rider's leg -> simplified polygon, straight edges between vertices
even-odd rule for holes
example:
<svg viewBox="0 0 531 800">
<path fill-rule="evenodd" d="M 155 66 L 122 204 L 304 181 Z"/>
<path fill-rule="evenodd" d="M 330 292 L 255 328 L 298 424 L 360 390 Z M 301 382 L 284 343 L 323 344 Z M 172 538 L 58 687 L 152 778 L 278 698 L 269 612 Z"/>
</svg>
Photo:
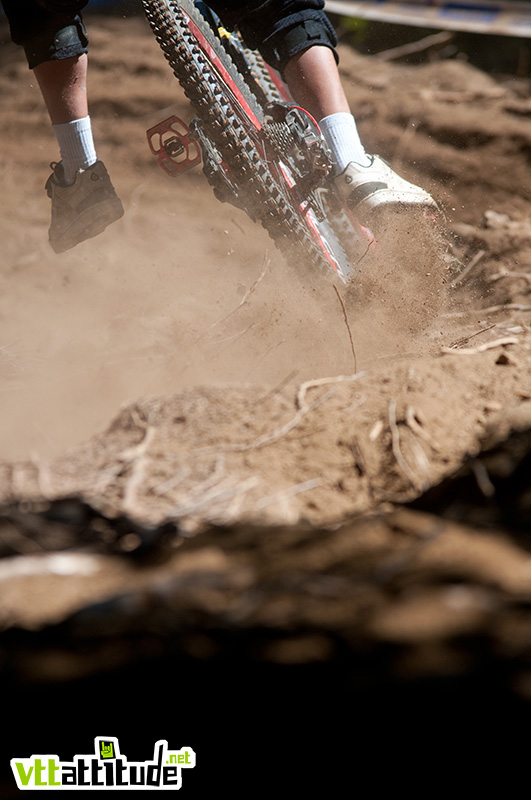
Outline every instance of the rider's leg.
<svg viewBox="0 0 531 800">
<path fill-rule="evenodd" d="M 398 208 L 405 206 L 437 208 L 431 197 L 424 191 L 399 177 L 377 156 L 368 156 L 359 138 L 355 122 L 343 91 L 337 66 L 337 37 L 329 20 L 323 12 L 324 0 L 248 0 L 242 3 L 229 2 L 225 0 L 210 0 L 218 6 L 222 20 L 226 11 L 229 16 L 229 25 L 236 23 L 249 46 L 260 50 L 264 58 L 284 76 L 295 99 L 317 119 L 332 153 L 336 166 L 336 184 L 340 193 L 362 221 L 368 220 L 374 210 L 381 207 Z M 235 5 L 239 7 L 237 11 L 233 11 Z"/>
<path fill-rule="evenodd" d="M 324 0 L 249 0 L 239 3 L 232 0 L 210 0 L 210 5 L 214 7 L 229 27 L 239 26 L 240 31 L 249 47 L 259 49 L 266 61 L 283 75 L 295 100 L 317 120 L 332 152 L 338 174 L 353 160 L 366 165 L 370 162 L 362 144 L 342 86 L 337 66 L 337 54 L 335 50 L 337 39 L 333 26 L 323 12 Z"/>
<path fill-rule="evenodd" d="M 66 182 L 73 183 L 77 171 L 92 165 L 96 160 L 88 111 L 86 86 L 88 39 L 79 11 L 86 4 L 86 0 L 2 0 L 9 21 L 13 41 L 23 46 L 29 66 L 34 72 L 50 115 L 52 126 L 60 147 Z"/>
<path fill-rule="evenodd" d="M 366 154 L 358 133 L 357 127 L 342 86 L 333 51 L 329 47 L 313 46 L 294 56 L 284 68 L 284 77 L 295 100 L 308 111 L 317 120 L 334 157 L 337 173 L 342 172 L 352 160 L 366 167 L 371 163 L 370 157 Z"/>
<path fill-rule="evenodd" d="M 289 60 L 284 69 L 284 76 L 293 95 L 299 103 L 311 113 L 317 120 L 337 112 L 351 113 L 336 66 L 336 62 L 333 51 L 329 47 L 315 46 L 304 50 Z"/>
<path fill-rule="evenodd" d="M 86 169 L 96 163 L 97 159 L 88 109 L 86 82 L 87 76 L 87 54 L 73 57 L 42 62 L 33 69 L 49 113 L 53 129 L 60 148 L 65 184 L 73 184 L 77 171 Z"/>
<path fill-rule="evenodd" d="M 315 45 L 304 50 L 291 58 L 284 67 L 283 73 L 294 99 L 316 117 L 335 161 L 336 186 L 348 204 L 356 213 L 361 222 L 369 224 L 374 211 L 385 209 L 400 209 L 405 207 L 428 208 L 435 210 L 437 206 L 428 193 L 398 176 L 380 157 L 367 155 L 360 140 L 355 121 L 342 87 L 334 52 L 326 47 Z"/>
<path fill-rule="evenodd" d="M 79 119 L 88 115 L 88 107 L 86 83 L 87 79 L 88 61 L 86 53 L 82 55 L 50 61 L 45 61 L 36 66 L 33 71 L 37 79 L 50 116 L 51 121 L 54 125 L 67 123 L 75 119 Z"/>
<path fill-rule="evenodd" d="M 56 252 L 61 252 L 100 232 L 109 224 L 123 215 L 123 208 L 115 193 L 104 166 L 96 157 L 88 111 L 86 85 L 88 40 L 79 10 L 86 5 L 87 0 L 1 0 L 9 22 L 12 40 L 24 48 L 29 67 L 33 70 L 43 95 L 60 148 L 62 161 L 54 166 L 54 170 L 46 185 L 47 192 L 52 201 L 52 220 L 49 232 L 51 245 Z"/>
</svg>

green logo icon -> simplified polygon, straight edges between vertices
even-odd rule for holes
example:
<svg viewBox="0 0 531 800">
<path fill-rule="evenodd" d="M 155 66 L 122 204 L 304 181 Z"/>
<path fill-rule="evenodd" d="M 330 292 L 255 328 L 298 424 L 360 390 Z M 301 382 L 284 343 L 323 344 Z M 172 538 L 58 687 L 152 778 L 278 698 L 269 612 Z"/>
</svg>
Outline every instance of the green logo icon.
<svg viewBox="0 0 531 800">
<path fill-rule="evenodd" d="M 113 743 L 109 742 L 101 741 L 100 744 L 100 750 L 101 758 L 104 759 L 114 758 L 114 754 Z"/>
</svg>

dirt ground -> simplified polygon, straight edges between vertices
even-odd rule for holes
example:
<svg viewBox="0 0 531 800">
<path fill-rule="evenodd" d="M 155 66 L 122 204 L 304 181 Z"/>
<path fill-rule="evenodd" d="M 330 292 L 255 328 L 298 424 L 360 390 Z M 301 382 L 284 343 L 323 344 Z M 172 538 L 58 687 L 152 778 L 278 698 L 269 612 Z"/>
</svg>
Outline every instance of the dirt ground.
<svg viewBox="0 0 531 800">
<path fill-rule="evenodd" d="M 290 693 L 332 674 L 340 677 L 332 700 L 339 716 L 344 703 L 369 719 L 384 697 L 387 710 L 427 699 L 441 711 L 455 687 L 482 706 L 478 688 L 525 711 L 531 695 L 531 563 L 529 555 L 529 429 L 531 425 L 531 165 L 530 80 L 486 75 L 458 59 L 412 67 L 340 49 L 342 76 L 367 149 L 386 157 L 395 169 L 432 192 L 446 214 L 447 252 L 436 260 L 414 238 L 376 272 L 359 276 L 366 293 L 345 297 L 346 319 L 332 283 L 284 260 L 264 232 L 237 210 L 215 201 L 199 169 L 172 181 L 152 161 L 144 131 L 171 112 L 190 120 L 192 113 L 143 19 L 89 16 L 91 113 L 99 157 L 105 161 L 126 210 L 124 218 L 99 237 L 57 257 L 46 242 L 50 206 L 42 189 L 57 148 L 39 94 L 20 52 L 3 38 L 0 55 L 2 214 L 0 221 L 0 416 L 2 423 L 0 574 L 1 671 L 16 686 L 66 699 L 95 677 L 120 675 L 130 689 L 139 679 L 136 667 L 208 682 L 204 719 L 242 707 L 249 676 Z M 191 702 L 182 713 L 187 724 L 217 764 Z M 212 669 L 232 686 L 234 707 L 212 682 Z M 47 752 L 21 729 L 14 737 L 29 752 Z M 168 735 L 159 715 L 150 717 L 149 740 Z M 418 308 L 429 308 L 429 320 L 419 329 Z M 414 294 L 402 274 L 419 275 Z M 262 694 L 262 718 L 271 713 Z"/>
</svg>

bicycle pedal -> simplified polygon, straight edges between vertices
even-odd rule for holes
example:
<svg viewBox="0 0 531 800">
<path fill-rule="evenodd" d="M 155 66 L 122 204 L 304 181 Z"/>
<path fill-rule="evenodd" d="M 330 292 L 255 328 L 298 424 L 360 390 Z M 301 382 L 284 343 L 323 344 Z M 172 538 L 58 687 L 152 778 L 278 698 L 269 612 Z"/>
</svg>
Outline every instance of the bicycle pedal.
<svg viewBox="0 0 531 800">
<path fill-rule="evenodd" d="M 170 177 L 175 177 L 193 168 L 201 162 L 201 149 L 199 143 L 193 139 L 189 127 L 178 117 L 173 115 L 147 130 L 147 137 L 149 146 L 152 153 L 157 159 L 159 165 Z"/>
</svg>

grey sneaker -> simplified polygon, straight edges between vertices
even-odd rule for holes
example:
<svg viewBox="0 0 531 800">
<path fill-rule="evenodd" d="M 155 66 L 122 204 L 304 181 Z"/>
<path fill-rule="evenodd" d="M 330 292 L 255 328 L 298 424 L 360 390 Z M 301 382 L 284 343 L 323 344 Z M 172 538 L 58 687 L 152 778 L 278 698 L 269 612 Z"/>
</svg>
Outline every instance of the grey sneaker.
<svg viewBox="0 0 531 800">
<path fill-rule="evenodd" d="M 46 191 L 52 202 L 52 215 L 49 236 L 51 245 L 56 253 L 61 253 L 73 247 L 79 243 L 100 233 L 110 224 L 123 216 L 123 206 L 116 194 L 104 165 L 100 160 L 93 165 L 77 173 L 74 184 L 64 186 L 62 162 L 51 164 L 53 171 L 46 184 Z"/>
<path fill-rule="evenodd" d="M 397 175 L 379 156 L 371 156 L 372 160 L 370 166 L 362 166 L 352 161 L 339 176 L 335 178 L 334 183 L 340 195 L 354 213 L 361 224 L 370 226 L 375 211 L 384 210 L 398 211 L 408 208 L 416 208 L 434 213 L 439 211 L 437 204 L 427 192 Z"/>
</svg>

